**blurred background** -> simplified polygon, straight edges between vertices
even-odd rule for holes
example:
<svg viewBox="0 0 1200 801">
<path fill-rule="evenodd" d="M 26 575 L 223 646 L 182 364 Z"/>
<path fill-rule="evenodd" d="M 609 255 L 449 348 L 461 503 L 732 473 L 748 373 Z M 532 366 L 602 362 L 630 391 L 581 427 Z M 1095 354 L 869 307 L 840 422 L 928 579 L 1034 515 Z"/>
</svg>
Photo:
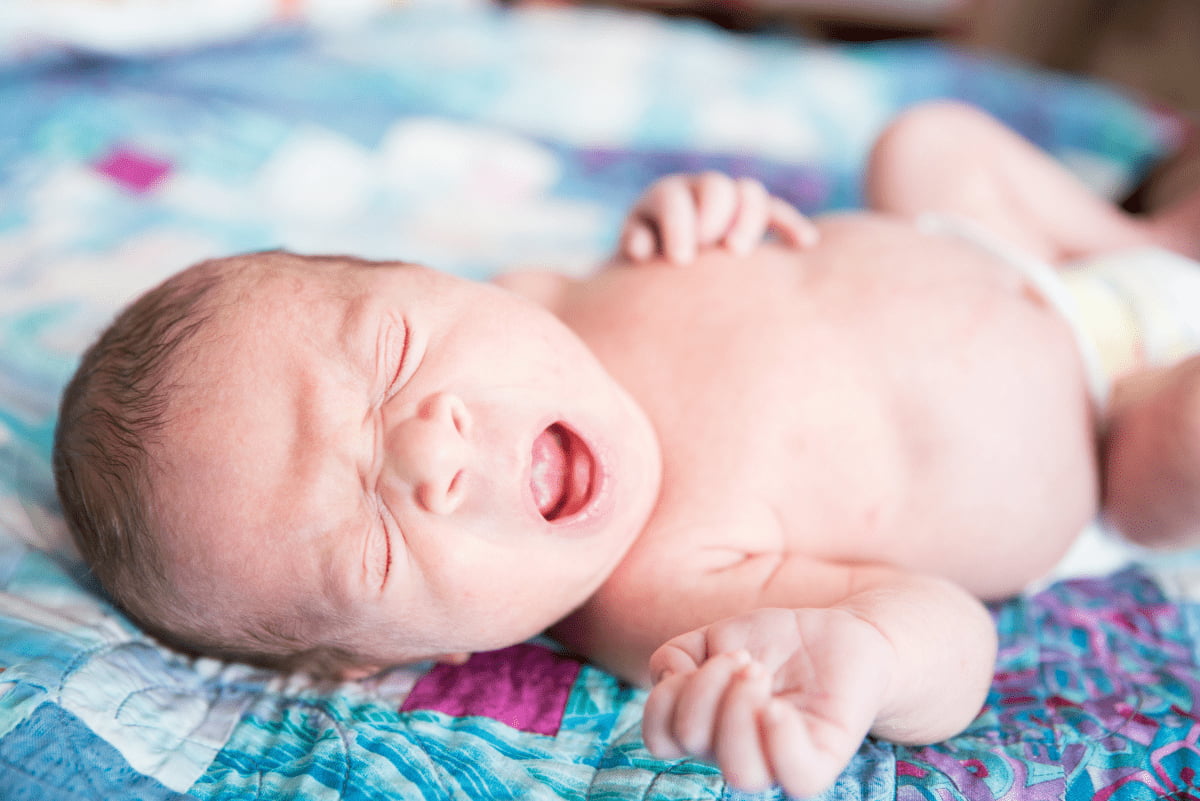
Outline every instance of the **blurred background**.
<svg viewBox="0 0 1200 801">
<path fill-rule="evenodd" d="M 807 36 L 852 42 L 909 37 L 933 37 L 983 52 L 1037 66 L 1091 77 L 1117 85 L 1148 101 L 1178 111 L 1194 121 L 1200 121 L 1200 3 L 1195 0 L 607 0 L 606 5 L 699 16 L 735 30 L 750 31 L 776 27 Z M 1200 182 L 1200 147 L 1194 135 L 1177 159 L 1159 166 L 1139 201 L 1155 206 Z M 530 4 L 567 5 L 573 0 L 524 0 Z"/>
<path fill-rule="evenodd" d="M 1192 0 L 629 0 L 606 2 L 463 0 L 0 0 L 0 796 L 6 798 L 245 798 L 281 799 L 501 797 L 610 798 L 721 798 L 724 787 L 713 769 L 654 760 L 637 736 L 638 696 L 595 669 L 570 703 L 569 736 L 547 739 L 477 715 L 452 718 L 398 712 L 422 670 L 395 671 L 384 684 L 330 690 L 190 659 L 157 645 L 105 601 L 71 551 L 60 522 L 49 461 L 59 393 L 88 343 L 122 305 L 166 276 L 203 258 L 272 248 L 418 261 L 474 279 L 526 264 L 585 274 L 609 254 L 629 202 L 661 174 L 712 169 L 756 178 L 809 214 L 858 206 L 863 163 L 877 134 L 897 112 L 922 101 L 951 98 L 983 108 L 1043 149 L 1097 191 L 1132 208 L 1154 208 L 1185 186 L 1199 185 L 1200 1 Z M 1094 797 L 1186 797 L 1157 761 L 1198 755 L 1200 680 L 1191 639 L 1158 647 L 1169 607 L 1142 614 L 1150 585 L 1129 577 L 1087 585 L 1094 598 L 1049 595 L 1000 615 L 1010 642 L 1001 697 L 963 738 L 919 751 L 880 746 L 846 772 L 838 799 Z M 1110 651 L 1145 659 L 1113 679 L 1087 661 Z M 1098 609 L 1083 622 L 1074 609 Z"/>
<path fill-rule="evenodd" d="M 807 34 L 854 40 L 908 36 L 936 36 L 1053 69 L 1067 70 L 1116 82 L 1172 106 L 1200 114 L 1200 4 L 1192 0 L 609 0 L 608 5 L 699 15 L 736 29 L 749 30 L 776 24 Z M 567 4 L 568 0 L 527 0 L 532 3 Z"/>
</svg>

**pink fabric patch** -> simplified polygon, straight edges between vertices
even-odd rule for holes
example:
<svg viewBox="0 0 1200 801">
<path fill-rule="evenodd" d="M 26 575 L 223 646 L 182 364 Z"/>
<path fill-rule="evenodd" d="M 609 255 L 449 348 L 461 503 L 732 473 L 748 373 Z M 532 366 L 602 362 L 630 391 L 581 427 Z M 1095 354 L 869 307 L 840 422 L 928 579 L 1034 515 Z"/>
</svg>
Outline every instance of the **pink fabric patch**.
<svg viewBox="0 0 1200 801">
<path fill-rule="evenodd" d="M 431 710 L 454 716 L 478 716 L 487 717 L 524 732 L 553 736 L 559 731 L 572 686 L 581 668 L 580 663 L 539 646 L 521 644 L 496 651 L 474 654 L 466 664 L 459 666 L 439 664 L 419 679 L 399 711 Z"/>
<path fill-rule="evenodd" d="M 143 194 L 154 188 L 172 169 L 171 163 L 153 156 L 119 146 L 99 162 L 94 165 L 96 170 L 132 192 Z"/>
</svg>

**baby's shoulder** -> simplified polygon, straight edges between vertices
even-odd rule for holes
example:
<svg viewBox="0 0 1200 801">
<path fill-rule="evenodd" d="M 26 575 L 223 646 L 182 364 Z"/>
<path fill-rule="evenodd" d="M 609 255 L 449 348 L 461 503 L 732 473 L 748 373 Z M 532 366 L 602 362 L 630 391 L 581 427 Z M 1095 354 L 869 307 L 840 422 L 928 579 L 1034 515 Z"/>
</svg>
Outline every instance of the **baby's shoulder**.
<svg viewBox="0 0 1200 801">
<path fill-rule="evenodd" d="M 573 282 L 571 278 L 563 274 L 548 270 L 533 268 L 518 268 L 493 276 L 490 283 L 496 286 L 521 296 L 557 314 L 565 293 Z"/>
</svg>

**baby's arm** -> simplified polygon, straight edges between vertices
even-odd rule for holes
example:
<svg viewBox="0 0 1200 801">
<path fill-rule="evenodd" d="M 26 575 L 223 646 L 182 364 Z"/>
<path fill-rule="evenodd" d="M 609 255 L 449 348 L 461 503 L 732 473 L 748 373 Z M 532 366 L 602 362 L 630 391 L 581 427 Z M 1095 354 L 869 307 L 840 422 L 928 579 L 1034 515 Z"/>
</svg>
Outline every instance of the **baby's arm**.
<svg viewBox="0 0 1200 801">
<path fill-rule="evenodd" d="M 940 102 L 918 106 L 896 118 L 879 137 L 869 163 L 866 180 L 867 201 L 875 208 L 912 216 L 925 212 L 947 212 L 970 218 L 1051 263 L 1062 263 L 1091 254 L 1155 242 L 1161 238 L 1154 222 L 1130 216 L 1097 195 L 1046 154 L 980 110 L 954 103 Z"/>
<path fill-rule="evenodd" d="M 786 244 L 796 247 L 810 246 L 817 241 L 817 231 L 812 222 L 784 200 L 770 195 L 759 181 L 747 178 L 735 179 L 717 172 L 708 172 L 696 175 L 672 175 L 655 182 L 636 202 L 625 222 L 618 246 L 618 257 L 640 263 L 660 255 L 675 264 L 686 264 L 694 260 L 699 249 L 710 247 L 724 247 L 740 255 L 747 254 L 760 243 L 768 231 L 774 231 Z"/>
<path fill-rule="evenodd" d="M 792 795 L 811 795 L 833 782 L 869 733 L 903 743 L 928 743 L 949 737 L 964 728 L 980 710 L 994 669 L 996 642 L 993 621 L 979 602 L 952 582 L 882 567 L 824 563 L 797 556 L 778 562 L 750 610 L 673 638 L 655 652 L 650 662 L 654 685 L 645 711 L 644 734 L 649 749 L 663 757 L 695 755 L 714 759 L 734 786 L 759 790 L 774 780 Z M 674 598 L 676 605 L 729 608 L 729 599 L 746 598 L 746 584 L 770 566 L 748 560 L 742 566 L 705 577 L 687 599 Z"/>
</svg>

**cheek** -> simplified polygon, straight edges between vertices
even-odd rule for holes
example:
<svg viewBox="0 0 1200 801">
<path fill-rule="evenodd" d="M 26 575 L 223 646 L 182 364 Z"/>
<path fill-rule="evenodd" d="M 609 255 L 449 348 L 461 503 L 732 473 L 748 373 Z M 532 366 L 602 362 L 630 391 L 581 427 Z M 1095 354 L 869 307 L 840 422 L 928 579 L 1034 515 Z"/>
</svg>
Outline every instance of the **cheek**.
<svg viewBox="0 0 1200 801">
<path fill-rule="evenodd" d="M 534 320 L 529 320 L 526 325 L 516 329 L 519 333 L 519 343 L 513 353 L 515 357 L 533 361 L 547 368 L 554 368 L 569 374 L 597 369 L 599 364 L 590 348 L 569 328 L 556 318 L 546 315 Z M 517 338 L 510 333 L 502 340 L 507 345 Z"/>
<path fill-rule="evenodd" d="M 527 582 L 529 559 L 517 549 L 503 546 L 504 533 L 489 527 L 483 532 L 468 530 L 447 530 L 437 532 L 439 545 L 436 553 L 420 554 L 416 557 L 430 590 L 444 605 L 459 609 L 470 607 L 484 607 L 510 592 L 512 587 Z M 496 541 L 490 542 L 480 538 L 481 532 Z"/>
<path fill-rule="evenodd" d="M 461 561 L 454 581 L 461 604 L 494 614 L 499 610 L 523 610 L 519 619 L 528 619 L 531 613 L 553 613 L 559 605 L 574 602 L 574 589 L 586 584 L 594 571 L 591 566 L 599 562 L 582 553 L 566 553 L 550 547 L 530 549 L 506 549 L 501 546 L 481 558 Z"/>
</svg>

